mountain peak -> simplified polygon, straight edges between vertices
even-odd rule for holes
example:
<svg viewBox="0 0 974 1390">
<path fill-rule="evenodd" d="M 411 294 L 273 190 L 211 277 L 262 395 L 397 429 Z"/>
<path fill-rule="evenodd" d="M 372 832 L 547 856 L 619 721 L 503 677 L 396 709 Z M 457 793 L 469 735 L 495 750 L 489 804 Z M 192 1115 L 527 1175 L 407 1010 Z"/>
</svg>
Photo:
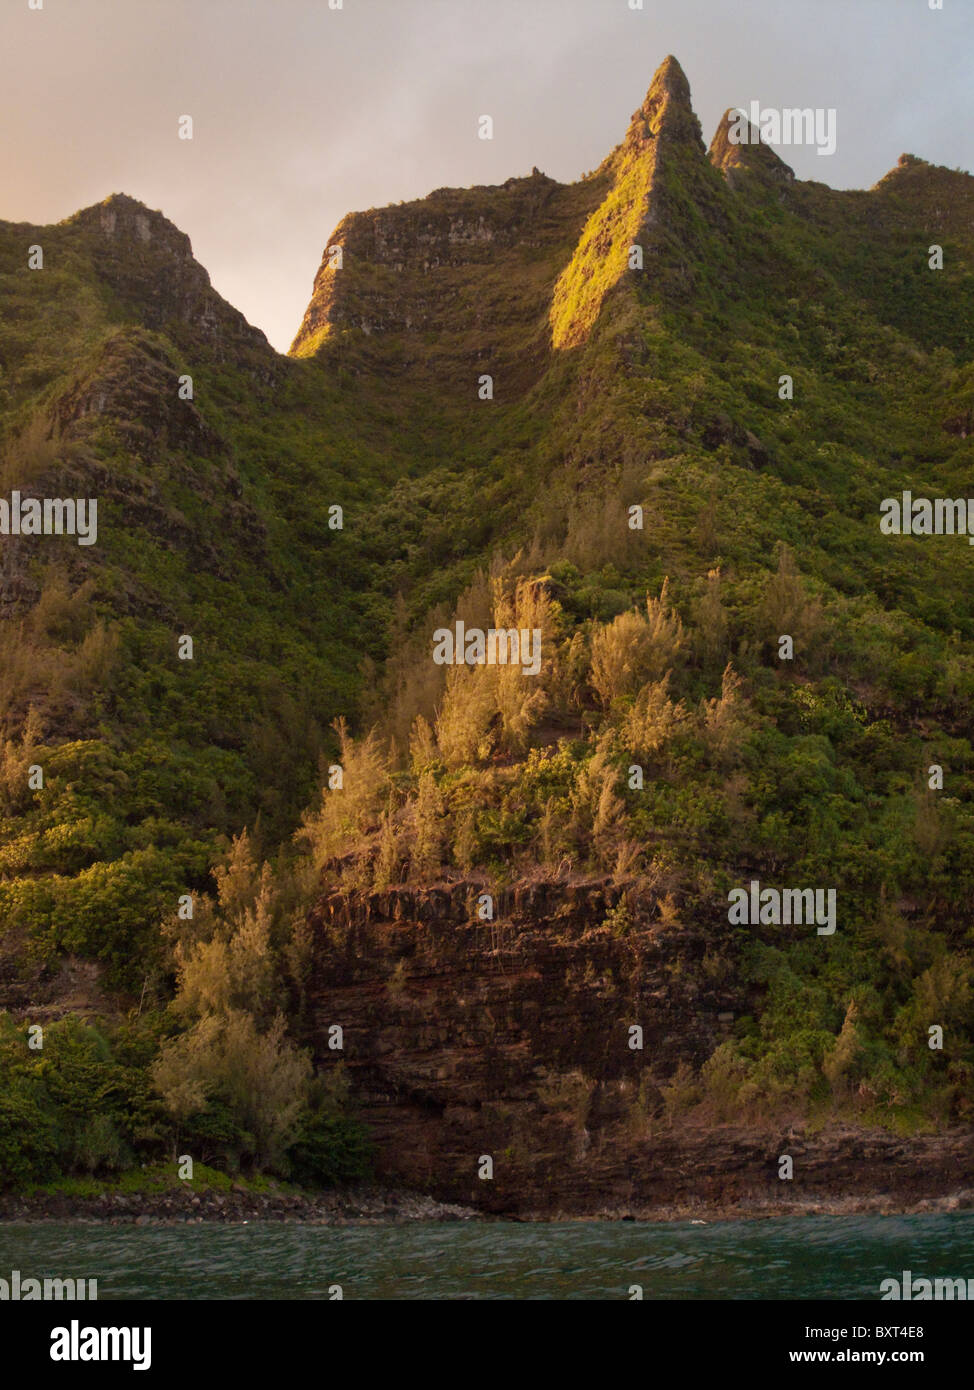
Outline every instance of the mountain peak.
<svg viewBox="0 0 974 1390">
<path fill-rule="evenodd" d="M 690 102 L 690 90 L 687 78 L 678 60 L 671 54 L 665 57 L 656 70 L 647 95 L 647 101 L 659 94 L 664 93 L 672 99 L 683 102 L 688 106 Z"/>
<path fill-rule="evenodd" d="M 641 107 L 633 114 L 624 144 L 627 150 L 640 150 L 661 134 L 689 140 L 702 146 L 699 123 L 692 109 L 690 88 L 685 73 L 675 57 L 669 54 L 657 68 Z"/>
<path fill-rule="evenodd" d="M 176 258 L 193 258 L 189 237 L 181 231 L 159 211 L 149 209 L 145 204 L 125 193 L 112 193 L 100 202 L 80 210 L 66 220 L 67 224 L 90 228 L 109 238 L 119 237 L 143 243 L 162 242 Z"/>
<path fill-rule="evenodd" d="M 768 182 L 785 183 L 794 181 L 794 172 L 761 138 L 757 130 L 737 108 L 727 108 L 717 128 L 708 153 L 711 161 L 724 175 L 728 183 L 734 187 L 738 171 L 745 170 Z M 746 136 L 744 140 L 731 138 L 732 130 L 737 137 Z"/>
<path fill-rule="evenodd" d="M 180 325 L 211 339 L 225 335 L 237 336 L 263 349 L 268 347 L 264 333 L 248 324 L 241 314 L 223 300 L 212 287 L 208 273 L 194 257 L 190 238 L 161 212 L 124 193 L 113 193 L 98 203 L 82 209 L 59 224 L 71 236 L 78 237 L 97 275 L 134 311 L 142 325 L 155 329 L 168 325 L 178 333 Z"/>
<path fill-rule="evenodd" d="M 666 169 L 691 170 L 697 165 L 707 168 L 699 121 L 692 108 L 689 83 L 677 59 L 670 54 L 657 68 L 642 106 L 634 113 L 624 140 L 599 168 L 612 181 L 601 203 L 588 219 L 574 253 L 555 286 L 550 317 L 554 348 L 574 347 L 584 341 L 602 310 L 603 302 L 628 273 L 630 252 L 637 244 L 640 254 L 652 259 L 658 254 L 671 213 L 665 186 Z"/>
</svg>

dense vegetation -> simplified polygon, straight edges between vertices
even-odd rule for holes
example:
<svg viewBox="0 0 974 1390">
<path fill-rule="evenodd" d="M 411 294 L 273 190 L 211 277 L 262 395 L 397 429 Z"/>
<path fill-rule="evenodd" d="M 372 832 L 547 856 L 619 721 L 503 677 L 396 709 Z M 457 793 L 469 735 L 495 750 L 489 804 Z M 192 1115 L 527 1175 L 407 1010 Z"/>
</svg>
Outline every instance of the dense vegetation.
<svg viewBox="0 0 974 1390">
<path fill-rule="evenodd" d="M 316 354 L 282 360 L 199 280 L 163 218 L 150 222 L 163 264 L 119 246 L 106 272 L 97 208 L 57 228 L 0 227 L 0 353 L 5 485 L 104 498 L 100 545 L 3 543 L 0 810 L 0 943 L 6 976 L 40 987 L 66 955 L 98 960 L 112 1001 L 97 1024 L 47 1023 L 41 1052 L 24 1046 L 32 1011 L 21 1007 L 0 1033 L 0 1182 L 42 1181 L 59 1172 L 105 1172 L 170 1153 L 323 1181 L 366 1172 L 369 1153 L 337 1067 L 315 1079 L 307 1055 L 305 916 L 321 873 L 351 891 L 460 875 L 496 884 L 525 876 L 601 873 L 658 898 L 661 921 L 726 919 L 728 889 L 750 882 L 837 889 L 838 932 L 742 927 L 736 955 L 713 963 L 750 981 L 758 1005 L 698 1073 L 674 1078 L 671 1111 L 764 1117 L 783 1107 L 909 1128 L 951 1123 L 974 1106 L 974 808 L 969 713 L 974 692 L 974 554 L 962 536 L 883 536 L 878 506 L 885 496 L 965 497 L 974 459 L 972 178 L 908 157 L 870 194 L 775 180 L 743 161 L 731 186 L 706 157 L 686 108 L 643 157 L 641 128 L 569 196 L 548 248 L 516 268 L 504 248 L 466 268 L 466 294 L 491 306 L 499 345 L 495 400 L 478 399 L 476 358 L 490 327 L 458 325 L 453 309 L 418 338 L 397 327 L 380 342 L 349 323 L 315 341 Z M 469 626 L 541 628 L 542 674 L 432 664 L 431 632 L 460 618 Z M 350 263 L 348 294 L 366 304 L 399 291 L 387 272 Z M 443 196 L 473 221 L 492 189 Z M 520 334 L 532 344 L 532 368 L 504 378 Z M 26 270 L 28 243 L 44 242 L 45 271 Z M 651 226 L 631 212 L 643 195 L 658 212 Z M 193 374 L 194 401 L 178 399 L 180 373 Z M 630 242 L 644 245 L 644 269 L 629 269 Z M 930 244 L 944 246 L 944 270 L 928 268 Z M 194 636 L 194 660 L 178 659 L 180 635 Z M 454 358 L 473 364 L 461 384 L 448 368 Z M 327 766 L 342 766 L 342 790 L 328 788 Z"/>
</svg>

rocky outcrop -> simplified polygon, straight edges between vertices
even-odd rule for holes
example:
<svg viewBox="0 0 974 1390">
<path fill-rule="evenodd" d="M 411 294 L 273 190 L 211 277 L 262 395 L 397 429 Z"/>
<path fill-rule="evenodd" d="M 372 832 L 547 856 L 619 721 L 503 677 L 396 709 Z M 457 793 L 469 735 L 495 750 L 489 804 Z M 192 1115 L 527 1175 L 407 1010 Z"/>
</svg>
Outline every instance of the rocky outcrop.
<svg viewBox="0 0 974 1390">
<path fill-rule="evenodd" d="M 103 983 L 103 969 L 99 963 L 67 955 L 55 964 L 45 966 L 23 961 L 22 942 L 11 940 L 9 934 L 0 947 L 0 1011 L 8 1013 L 24 1026 L 47 1023 L 73 1014 L 88 1021 L 111 1014 L 116 1005 Z"/>
<path fill-rule="evenodd" d="M 662 1100 L 668 1085 L 707 1059 L 754 1002 L 738 981 L 729 929 L 676 920 L 652 898 L 638 898 L 610 880 L 520 883 L 494 896 L 494 921 L 479 921 L 476 907 L 487 886 L 476 881 L 322 898 L 312 915 L 314 958 L 310 1003 L 319 1067 L 345 1064 L 360 1113 L 378 1142 L 380 1178 L 488 1212 L 511 1215 L 677 1216 L 699 1211 L 729 1215 L 814 1210 L 886 1210 L 974 1200 L 956 1194 L 974 1185 L 974 1140 L 968 1132 L 911 1139 L 845 1127 L 814 1131 L 801 1122 L 760 1127 L 666 1120 Z M 783 1154 L 793 1158 L 793 1179 L 778 1177 Z M 630 1046 L 632 1026 L 642 1028 L 642 1050 Z M 333 1048 L 335 1025 L 342 1029 L 342 1049 Z"/>
<path fill-rule="evenodd" d="M 585 217 L 600 197 L 601 179 L 564 186 L 535 169 L 530 176 L 510 179 L 500 186 L 437 190 L 422 200 L 346 216 L 331 235 L 316 276 L 310 302 L 290 352 L 299 358 L 321 354 L 326 363 L 339 350 L 344 368 L 364 371 L 379 352 L 385 370 L 429 373 L 454 390 L 474 392 L 479 371 L 496 376 L 498 397 L 524 391 L 540 373 L 549 344 L 546 322 L 551 292 Z"/>
<path fill-rule="evenodd" d="M 518 884 L 493 898 L 494 920 L 482 922 L 476 912 L 484 884 L 466 883 L 322 899 L 312 918 L 316 952 L 310 1000 L 321 1065 L 344 1061 L 362 1114 L 380 1143 L 382 1177 L 496 1212 L 559 1208 L 587 1210 L 630 1199 L 646 1115 L 659 1105 L 660 1088 L 681 1063 L 698 1064 L 708 1056 L 746 1003 L 742 991 L 731 982 L 721 942 L 694 925 L 664 921 L 656 901 L 621 902 L 622 888 L 607 881 L 540 882 Z M 343 1029 L 343 1051 L 328 1049 L 329 1028 Z M 493 1159 L 493 1180 L 478 1179 L 484 1155 Z M 634 1026 L 642 1029 L 641 1050 L 630 1046 Z"/>
<path fill-rule="evenodd" d="M 263 334 L 213 290 L 208 273 L 194 258 L 189 237 L 173 225 L 161 212 L 154 211 L 127 195 L 115 193 L 100 203 L 77 213 L 60 227 L 82 239 L 97 274 L 125 303 L 138 308 L 140 322 L 151 329 L 189 330 L 222 358 L 247 348 L 272 361 L 274 354 Z"/>
</svg>

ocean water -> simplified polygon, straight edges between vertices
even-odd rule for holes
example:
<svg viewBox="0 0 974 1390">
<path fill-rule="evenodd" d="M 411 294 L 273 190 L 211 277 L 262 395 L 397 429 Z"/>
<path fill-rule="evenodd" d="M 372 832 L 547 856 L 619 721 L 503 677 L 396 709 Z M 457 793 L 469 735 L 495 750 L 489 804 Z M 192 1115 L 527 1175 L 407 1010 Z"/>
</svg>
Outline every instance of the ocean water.
<svg viewBox="0 0 974 1390">
<path fill-rule="evenodd" d="M 0 1224 L 0 1278 L 17 1268 L 23 1276 L 97 1278 L 99 1301 L 121 1298 L 183 1300 L 328 1299 L 331 1286 L 340 1285 L 345 1299 L 458 1300 L 626 1300 L 632 1285 L 641 1286 L 645 1300 L 879 1299 L 881 1281 L 909 1269 L 915 1277 L 974 1278 L 974 1212 L 903 1216 L 806 1217 L 705 1223 L 582 1222 L 531 1224 L 498 1221 L 331 1227 L 300 1223 L 182 1224 L 139 1227 L 76 1222 Z"/>
</svg>

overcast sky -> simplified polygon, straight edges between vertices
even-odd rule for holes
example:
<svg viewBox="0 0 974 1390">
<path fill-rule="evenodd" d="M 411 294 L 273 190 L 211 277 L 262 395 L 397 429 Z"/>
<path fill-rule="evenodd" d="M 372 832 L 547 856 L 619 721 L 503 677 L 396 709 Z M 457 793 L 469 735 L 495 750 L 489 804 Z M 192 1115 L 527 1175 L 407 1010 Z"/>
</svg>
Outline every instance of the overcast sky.
<svg viewBox="0 0 974 1390">
<path fill-rule="evenodd" d="M 974 168 L 974 0 L 945 0 L 939 12 L 925 0 L 647 0 L 639 11 L 626 0 L 344 0 L 337 11 L 325 0 L 44 0 L 40 11 L 23 0 L 0 0 L 0 219 L 52 223 L 115 192 L 125 192 L 160 210 L 189 235 L 216 288 L 284 351 L 298 328 L 327 238 L 345 212 L 423 196 L 437 187 L 492 183 L 538 168 L 565 182 L 595 167 L 621 138 L 661 59 L 673 52 L 687 73 L 706 142 L 728 106 L 835 107 L 838 147 L 831 158 L 795 146 L 779 151 L 799 176 L 841 187 L 870 187 L 907 151 L 948 167 Z M 494 118 L 494 140 L 477 139 L 478 116 Z M 194 118 L 194 140 L 177 139 L 178 118 Z"/>
</svg>

